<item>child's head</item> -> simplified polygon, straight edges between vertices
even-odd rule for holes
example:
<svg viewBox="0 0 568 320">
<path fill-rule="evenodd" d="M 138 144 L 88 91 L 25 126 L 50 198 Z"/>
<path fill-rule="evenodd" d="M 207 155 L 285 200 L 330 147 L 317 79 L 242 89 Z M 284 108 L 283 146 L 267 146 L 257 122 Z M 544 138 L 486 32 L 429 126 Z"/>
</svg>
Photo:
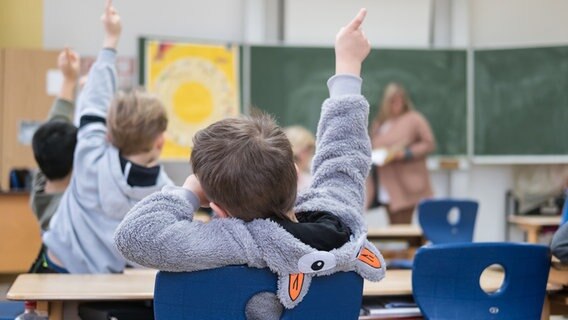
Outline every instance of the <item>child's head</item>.
<svg viewBox="0 0 568 320">
<path fill-rule="evenodd" d="M 126 93 L 119 93 L 113 102 L 109 110 L 107 119 L 109 132 L 109 138 L 113 145 L 120 151 L 123 156 L 129 156 L 148 153 L 152 153 L 157 160 L 164 143 L 164 133 L 167 127 L 168 120 L 165 108 L 158 98 L 150 94 L 140 90 L 133 90 Z"/>
<path fill-rule="evenodd" d="M 295 161 L 301 171 L 308 172 L 310 171 L 311 162 L 315 152 L 315 137 L 310 131 L 305 128 L 301 126 L 291 126 L 284 129 L 287 136 L 291 143 Z"/>
<path fill-rule="evenodd" d="M 73 124 L 62 121 L 51 121 L 42 125 L 35 133 L 32 139 L 32 147 L 35 159 L 40 169 L 48 180 L 59 180 L 67 177 L 72 172 L 74 152 L 77 141 L 77 129 Z"/>
<path fill-rule="evenodd" d="M 251 118 L 232 118 L 219 121 L 196 133 L 193 139 L 194 146 L 191 157 L 192 168 L 209 200 L 217 205 L 234 217 L 247 221 L 259 218 L 279 217 L 287 220 L 295 201 L 297 189 L 297 175 L 290 143 L 283 131 L 268 115 Z"/>
</svg>

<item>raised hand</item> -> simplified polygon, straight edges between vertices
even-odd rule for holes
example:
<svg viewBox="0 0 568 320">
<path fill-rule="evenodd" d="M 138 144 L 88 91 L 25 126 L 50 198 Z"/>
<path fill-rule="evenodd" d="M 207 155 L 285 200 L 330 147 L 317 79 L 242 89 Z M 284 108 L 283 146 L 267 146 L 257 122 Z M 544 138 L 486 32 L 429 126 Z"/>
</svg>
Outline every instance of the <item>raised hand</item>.
<svg viewBox="0 0 568 320">
<path fill-rule="evenodd" d="M 101 18 L 103 23 L 105 32 L 104 47 L 109 48 L 116 49 L 121 32 L 122 29 L 120 16 L 112 4 L 112 0 L 106 0 L 105 10 Z"/>
<path fill-rule="evenodd" d="M 201 208 L 202 207 L 209 207 L 209 201 L 203 190 L 201 185 L 199 181 L 195 175 L 191 174 L 186 180 L 183 185 L 183 189 L 184 188 L 192 192 L 199 198 Z"/>
<path fill-rule="evenodd" d="M 335 46 L 336 62 L 336 74 L 350 74 L 360 76 L 361 68 L 362 63 L 369 53 L 371 48 L 370 43 L 361 28 L 367 12 L 366 9 L 361 9 L 355 18 L 348 24 L 340 29 L 336 36 Z"/>
<path fill-rule="evenodd" d="M 70 48 L 66 48 L 58 55 L 58 67 L 60 71 L 61 71 L 63 75 L 65 80 L 71 82 L 76 83 L 78 79 L 80 70 L 80 59 L 78 54 L 74 51 L 69 49 Z"/>
</svg>

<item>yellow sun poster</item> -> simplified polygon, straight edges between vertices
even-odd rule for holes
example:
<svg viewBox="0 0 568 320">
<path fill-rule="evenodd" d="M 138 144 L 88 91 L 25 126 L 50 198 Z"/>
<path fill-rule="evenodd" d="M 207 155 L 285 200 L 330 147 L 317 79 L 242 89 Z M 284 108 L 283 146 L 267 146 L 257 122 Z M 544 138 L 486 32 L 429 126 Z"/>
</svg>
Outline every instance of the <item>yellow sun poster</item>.
<svg viewBox="0 0 568 320">
<path fill-rule="evenodd" d="M 145 84 L 148 91 L 157 95 L 165 105 L 169 119 L 165 145 L 162 154 L 162 159 L 179 160 L 188 160 L 191 151 L 193 135 L 199 130 L 215 122 L 224 118 L 238 115 L 240 109 L 239 104 L 239 51 L 237 45 L 217 45 L 197 44 L 151 40 L 146 40 L 144 47 L 144 58 Z"/>
</svg>

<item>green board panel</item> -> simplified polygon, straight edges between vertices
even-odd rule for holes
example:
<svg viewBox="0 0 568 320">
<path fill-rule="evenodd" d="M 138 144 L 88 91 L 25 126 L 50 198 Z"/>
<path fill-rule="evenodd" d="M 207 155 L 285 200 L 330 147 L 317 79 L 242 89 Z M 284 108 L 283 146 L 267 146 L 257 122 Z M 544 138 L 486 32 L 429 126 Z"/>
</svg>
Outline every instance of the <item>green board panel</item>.
<svg viewBox="0 0 568 320">
<path fill-rule="evenodd" d="M 386 85 L 392 81 L 399 82 L 406 87 L 416 107 L 430 122 L 437 140 L 438 146 L 436 153 L 440 155 L 465 155 L 467 151 L 466 72 L 466 52 L 462 50 L 391 50 L 373 50 L 365 62 L 363 68 L 363 93 L 371 103 L 371 118 L 377 113 L 379 100 Z M 282 126 L 300 124 L 315 131 L 320 113 L 321 103 L 328 95 L 326 84 L 327 79 L 334 74 L 334 53 L 333 48 L 268 47 L 254 45 L 251 49 L 251 102 L 253 106 L 274 115 Z"/>
<path fill-rule="evenodd" d="M 566 136 L 566 127 L 568 123 L 568 47 L 548 47 L 541 48 L 494 50 L 475 51 L 475 85 L 474 154 L 485 156 L 548 155 L 568 155 L 568 140 Z"/>
</svg>

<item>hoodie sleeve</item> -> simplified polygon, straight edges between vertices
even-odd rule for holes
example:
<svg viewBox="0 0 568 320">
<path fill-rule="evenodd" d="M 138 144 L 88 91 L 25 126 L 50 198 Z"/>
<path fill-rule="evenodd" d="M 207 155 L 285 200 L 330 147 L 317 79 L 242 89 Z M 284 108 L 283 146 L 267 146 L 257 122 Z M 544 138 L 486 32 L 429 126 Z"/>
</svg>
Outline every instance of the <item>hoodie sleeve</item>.
<svg viewBox="0 0 568 320">
<path fill-rule="evenodd" d="M 156 193 L 140 201 L 127 215 L 118 228 L 115 234 L 115 241 L 117 248 L 126 259 L 146 267 L 167 271 L 194 271 L 215 268 L 230 265 L 246 264 L 251 262 L 250 255 L 245 248 L 252 249 L 254 245 L 250 236 L 242 221 L 235 219 L 215 219 L 207 223 L 193 221 L 193 214 L 199 206 L 199 201 L 194 194 L 182 188 L 168 186 L 161 192 Z"/>
<path fill-rule="evenodd" d="M 78 109 L 80 117 L 80 124 L 74 162 L 74 169 L 81 177 L 81 171 L 91 168 L 94 163 L 102 156 L 107 146 L 107 132 L 106 123 L 107 111 L 116 92 L 117 77 L 115 64 L 116 62 L 116 51 L 111 49 L 103 49 L 99 54 L 96 61 L 91 68 L 86 84 L 78 99 Z"/>
<path fill-rule="evenodd" d="M 371 160 L 370 140 L 367 132 L 369 105 L 365 98 L 360 94 L 362 81 L 359 77 L 348 75 L 336 75 L 328 81 L 330 96 L 323 104 L 321 117 L 318 126 L 316 148 L 312 169 L 313 181 L 309 189 L 299 197 L 296 208 L 296 212 L 317 211 L 327 211 L 337 215 L 343 208 L 347 208 L 351 212 L 362 213 L 365 195 L 365 181 L 369 171 Z"/>
<path fill-rule="evenodd" d="M 73 114 L 74 112 L 75 106 L 74 102 L 70 101 L 60 98 L 56 98 L 50 110 L 48 117 L 48 122 L 55 121 L 63 121 L 68 123 L 72 123 Z"/>
<path fill-rule="evenodd" d="M 568 223 L 565 223 L 557 230 L 554 236 L 551 244 L 551 248 L 552 254 L 558 258 L 562 263 L 568 263 Z"/>
</svg>

